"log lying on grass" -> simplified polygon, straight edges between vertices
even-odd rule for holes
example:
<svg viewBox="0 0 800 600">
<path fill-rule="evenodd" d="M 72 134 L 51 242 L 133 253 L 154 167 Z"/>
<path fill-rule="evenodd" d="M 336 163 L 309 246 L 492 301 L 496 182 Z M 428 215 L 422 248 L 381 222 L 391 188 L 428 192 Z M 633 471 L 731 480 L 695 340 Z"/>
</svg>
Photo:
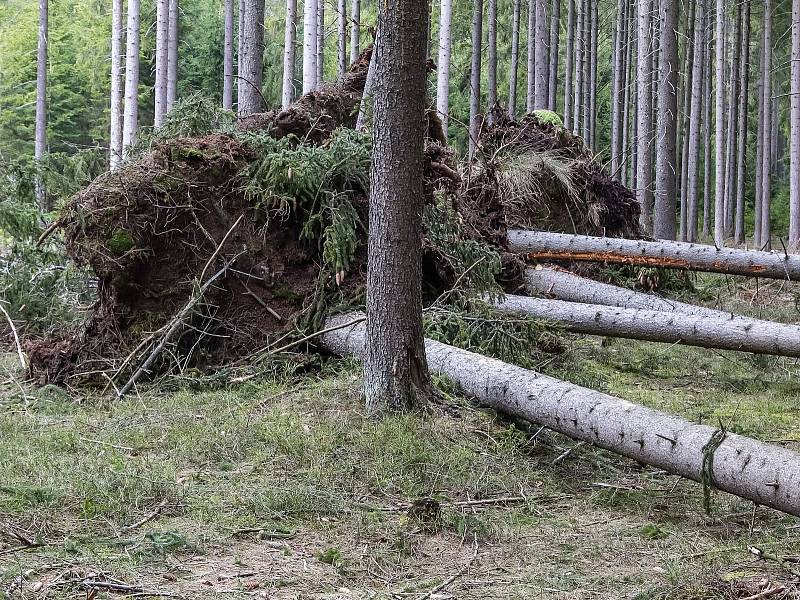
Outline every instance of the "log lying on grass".
<svg viewBox="0 0 800 600">
<path fill-rule="evenodd" d="M 503 312 L 520 313 L 561 324 L 568 331 L 579 333 L 703 347 L 800 358 L 800 327 L 765 321 L 756 321 L 733 317 L 724 319 L 639 309 L 633 309 L 511 295 L 507 295 L 504 299 L 496 302 L 495 308 Z"/>
<path fill-rule="evenodd" d="M 449 377 L 461 386 L 466 394 L 499 411 L 535 422 L 576 439 L 583 440 L 633 459 L 699 482 L 703 482 L 756 503 L 800 517 L 800 454 L 704 425 L 700 425 L 605 394 L 555 379 L 487 357 L 426 339 L 426 352 L 431 370 Z M 322 347 L 335 354 L 363 356 L 365 326 L 363 321 L 353 324 L 354 314 L 329 319 L 328 326 L 341 326 L 320 338 Z"/>
<path fill-rule="evenodd" d="M 559 300 L 621 307 L 625 308 L 654 310 L 664 312 L 672 312 L 704 317 L 726 319 L 736 316 L 731 313 L 675 301 L 653 294 L 642 293 L 582 277 L 569 272 L 543 267 L 526 269 L 524 277 L 526 287 L 529 293 L 554 297 Z"/>
<path fill-rule="evenodd" d="M 713 272 L 726 274 L 800 281 L 800 255 L 741 250 L 728 248 L 718 249 L 713 246 L 661 240 L 657 242 L 517 230 L 508 230 L 509 249 L 513 252 L 524 254 L 531 260 L 544 261 L 588 261 Z"/>
</svg>

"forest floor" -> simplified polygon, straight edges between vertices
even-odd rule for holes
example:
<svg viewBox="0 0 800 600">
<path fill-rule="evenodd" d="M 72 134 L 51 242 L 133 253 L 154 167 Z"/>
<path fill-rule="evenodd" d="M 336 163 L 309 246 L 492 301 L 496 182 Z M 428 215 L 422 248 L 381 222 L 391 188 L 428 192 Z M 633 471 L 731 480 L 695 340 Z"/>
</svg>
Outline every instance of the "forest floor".
<svg viewBox="0 0 800 600">
<path fill-rule="evenodd" d="M 705 599 L 710 598 L 800 598 L 800 564 L 758 560 L 747 550 L 750 545 L 782 558 L 800 555 L 800 521 L 720 493 L 713 495 L 713 514 L 704 513 L 702 486 L 535 427 L 528 429 L 451 395 L 452 410 L 392 417 L 378 423 L 365 419 L 359 390 L 360 368 L 352 361 L 329 360 L 314 372 L 220 390 L 195 389 L 190 380 L 174 379 L 119 402 L 91 395 L 73 396 L 56 387 L 30 388 L 20 383 L 10 355 L 0 366 L 0 596 L 66 598 L 157 595 L 188 598 L 569 598 Z M 800 361 L 630 341 L 571 337 L 568 351 L 543 367 L 544 372 L 696 421 L 725 424 L 730 430 L 800 450 Z M 707 303 L 767 318 L 797 323 L 800 285 L 756 284 L 705 275 L 696 280 L 697 292 Z M 438 381 L 447 394 L 454 391 L 445 381 Z"/>
</svg>

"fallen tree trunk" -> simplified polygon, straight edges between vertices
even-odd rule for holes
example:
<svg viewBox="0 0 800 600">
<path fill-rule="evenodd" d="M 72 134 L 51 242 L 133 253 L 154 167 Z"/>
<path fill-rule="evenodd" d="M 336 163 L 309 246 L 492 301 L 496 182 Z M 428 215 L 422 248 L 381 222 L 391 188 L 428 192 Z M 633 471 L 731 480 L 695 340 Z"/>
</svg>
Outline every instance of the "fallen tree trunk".
<svg viewBox="0 0 800 600">
<path fill-rule="evenodd" d="M 503 312 L 520 313 L 561 324 L 570 332 L 703 347 L 793 357 L 800 357 L 800 327 L 764 321 L 754 321 L 732 317 L 724 319 L 639 309 L 632 309 L 511 295 L 507 295 L 504 299 L 496 302 L 495 308 Z"/>
<path fill-rule="evenodd" d="M 496 360 L 430 340 L 425 341 L 430 370 L 449 377 L 460 385 L 466 394 L 499 411 L 535 422 L 576 439 L 582 440 L 664 470 L 714 487 L 752 501 L 800 517 L 800 454 L 705 425 L 700 425 L 605 394 L 587 389 Z M 320 338 L 322 347 L 335 354 L 363 356 L 365 324 L 359 322 L 325 334 Z M 343 315 L 327 321 L 329 325 L 346 325 L 355 315 Z"/>
<path fill-rule="evenodd" d="M 526 268 L 524 279 L 528 293 L 550 296 L 560 300 L 590 304 L 595 304 L 635 309 L 645 309 L 666 312 L 672 312 L 696 316 L 703 316 L 711 318 L 726 319 L 736 316 L 731 313 L 671 300 L 657 295 L 638 292 L 609 284 L 602 283 L 567 272 L 546 267 Z M 737 317 L 744 319 L 748 317 Z"/>
<path fill-rule="evenodd" d="M 800 255 L 753 251 L 726 248 L 718 249 L 713 246 L 661 240 L 657 242 L 518 230 L 508 230 L 509 249 L 513 252 L 525 254 L 529 260 L 544 261 L 587 261 L 712 272 L 727 274 L 800 281 Z"/>
</svg>

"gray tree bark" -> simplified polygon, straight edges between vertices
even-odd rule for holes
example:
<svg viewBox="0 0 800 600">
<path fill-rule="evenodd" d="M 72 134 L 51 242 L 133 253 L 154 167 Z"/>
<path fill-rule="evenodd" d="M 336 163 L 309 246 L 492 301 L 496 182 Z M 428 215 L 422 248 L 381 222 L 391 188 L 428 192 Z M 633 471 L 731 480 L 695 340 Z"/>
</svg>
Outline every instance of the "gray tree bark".
<svg viewBox="0 0 800 600">
<path fill-rule="evenodd" d="M 762 185 L 761 214 L 760 249 L 769 249 L 771 245 L 771 192 L 772 156 L 771 149 L 767 148 L 767 141 L 775 137 L 771 135 L 773 114 L 772 105 L 772 0 L 764 0 L 764 30 L 763 34 L 764 44 L 763 89 L 763 128 L 765 139 L 761 167 L 762 171 L 761 178 Z"/>
<path fill-rule="evenodd" d="M 549 92 L 548 88 L 549 80 L 549 66 L 550 62 L 547 45 L 548 41 L 547 23 L 547 0 L 534 0 L 536 11 L 535 44 L 535 86 L 534 109 L 547 109 L 549 100 Z"/>
<path fill-rule="evenodd" d="M 391 411 L 403 411 L 420 405 L 429 391 L 430 384 L 423 340 L 421 274 L 424 199 L 423 186 L 424 118 L 425 105 L 428 13 L 426 0 L 397 0 L 390 4 L 381 2 L 379 16 L 380 41 L 375 51 L 375 83 L 373 143 L 373 162 L 371 174 L 367 283 L 367 308 L 364 383 L 368 414 L 377 415 Z"/>
<path fill-rule="evenodd" d="M 122 67 L 123 45 L 123 0 L 112 0 L 111 73 L 110 110 L 109 166 L 111 171 L 116 170 L 121 162 L 123 157 L 122 131 L 123 127 L 123 82 Z"/>
<path fill-rule="evenodd" d="M 498 411 L 535 422 L 569 436 L 695 481 L 711 480 L 713 487 L 790 514 L 800 515 L 800 457 L 798 453 L 704 425 L 699 425 L 601 393 L 548 377 L 535 372 L 426 339 L 425 345 L 430 369 L 458 383 L 465 394 Z M 365 356 L 365 326 L 360 323 L 329 332 L 320 339 L 322 347 L 335 354 Z M 328 320 L 328 326 L 342 326 L 355 316 L 351 314 Z M 708 460 L 708 448 L 715 448 L 712 461 Z"/>
<path fill-rule="evenodd" d="M 736 202 L 734 240 L 737 245 L 745 244 L 745 192 L 748 125 L 749 76 L 750 64 L 750 0 L 743 0 L 742 33 L 740 53 L 741 61 L 739 68 L 739 97 L 737 134 L 738 138 L 737 149 L 737 163 Z"/>
<path fill-rule="evenodd" d="M 521 13 L 521 0 L 514 0 L 512 22 L 512 29 L 511 52 L 509 76 L 509 94 L 508 113 L 510 118 L 515 118 L 517 109 L 517 86 L 519 66 L 519 40 Z"/>
<path fill-rule="evenodd" d="M 699 203 L 699 187 L 698 183 L 701 134 L 703 126 L 707 127 L 704 112 L 704 65 L 707 64 L 705 49 L 706 48 L 704 27 L 706 6 L 706 0 L 700 0 L 696 3 L 694 39 L 695 56 L 692 65 L 692 83 L 690 109 L 688 144 L 687 177 L 687 206 L 686 241 L 691 242 L 697 241 L 698 212 Z"/>
<path fill-rule="evenodd" d="M 704 151 L 703 202 L 703 226 L 702 233 L 705 239 L 710 236 L 711 218 L 711 172 L 712 168 L 711 153 L 711 131 L 712 81 L 712 57 L 711 53 L 713 49 L 710 38 L 711 24 L 711 6 L 708 6 L 708 11 L 706 12 L 704 29 L 705 33 L 705 41 L 707 52 L 704 69 L 703 118 Z"/>
<path fill-rule="evenodd" d="M 753 243 L 756 248 L 761 248 L 761 214 L 763 198 L 762 169 L 763 158 L 765 142 L 763 113 L 765 109 L 763 104 L 764 98 L 764 65 L 765 55 L 763 29 L 763 21 L 760 39 L 759 68 L 759 76 L 757 86 L 757 132 L 754 183 L 755 187 L 754 210 L 754 224 Z"/>
<path fill-rule="evenodd" d="M 139 0 L 128 0 L 126 47 L 125 80 L 125 97 L 123 127 L 123 149 L 126 153 L 135 142 L 138 130 L 138 95 L 139 73 L 140 31 L 140 5 Z"/>
<path fill-rule="evenodd" d="M 573 85 L 575 73 L 575 29 L 576 25 L 575 4 L 575 0 L 567 0 L 568 11 L 566 35 L 564 90 L 564 108 L 563 117 L 564 127 L 568 130 L 572 130 L 573 102 Z"/>
<path fill-rule="evenodd" d="M 481 63 L 483 12 L 483 0 L 473 0 L 472 37 L 472 52 L 470 86 L 470 96 L 469 157 L 473 158 L 482 125 L 482 118 L 480 110 L 481 102 Z"/>
<path fill-rule="evenodd" d="M 376 68 L 376 50 L 379 44 L 380 32 L 379 29 L 376 33 L 370 59 L 366 80 L 359 107 L 356 123 L 356 130 L 363 131 L 366 129 L 366 122 L 368 103 L 372 98 L 375 85 Z"/>
<path fill-rule="evenodd" d="M 317 29 L 317 38 L 316 49 L 317 53 L 316 62 L 316 89 L 319 89 L 324 81 L 324 60 L 325 38 L 325 0 L 316 0 L 317 4 L 317 19 L 316 23 Z"/>
<path fill-rule="evenodd" d="M 239 59 L 238 112 L 241 117 L 260 112 L 264 109 L 261 92 L 263 73 L 263 54 L 264 16 L 265 4 L 264 0 L 246 0 L 246 16 L 244 20 L 244 28 L 240 33 L 242 40 L 241 47 L 242 53 Z"/>
<path fill-rule="evenodd" d="M 800 0 L 793 0 L 792 5 L 791 93 L 790 140 L 790 219 L 789 246 L 796 251 L 800 251 Z"/>
<path fill-rule="evenodd" d="M 677 116 L 678 110 L 677 99 L 678 77 L 678 4 L 672 0 L 660 0 L 661 25 L 660 46 L 659 108 L 658 112 L 657 141 L 656 187 L 654 221 L 654 237 L 661 239 L 674 240 L 676 236 L 677 158 Z"/>
<path fill-rule="evenodd" d="M 738 71 L 740 67 L 741 59 L 740 55 L 742 28 L 742 5 L 740 1 L 734 6 L 733 31 L 731 42 L 731 55 L 730 68 L 728 76 L 729 86 L 729 92 L 726 117 L 728 123 L 726 145 L 725 213 L 724 230 L 725 239 L 731 239 L 734 235 L 734 229 L 736 202 L 735 194 L 736 178 L 736 169 L 738 153 L 738 137 L 737 132 L 739 100 L 740 93 L 738 88 L 739 82 Z"/>
<path fill-rule="evenodd" d="M 352 0 L 351 13 L 351 41 L 350 62 L 355 63 L 360 53 L 360 6 L 361 0 Z"/>
<path fill-rule="evenodd" d="M 686 25 L 686 38 L 684 61 L 684 87 L 678 91 L 682 96 L 682 115 L 680 119 L 681 123 L 678 133 L 681 169 L 679 173 L 680 203 L 679 234 L 677 238 L 681 241 L 687 241 L 688 229 L 688 206 L 689 141 L 691 101 L 694 82 L 693 75 L 693 64 L 696 59 L 694 36 L 697 3 L 691 3 Z"/>
<path fill-rule="evenodd" d="M 584 85 L 586 41 L 584 37 L 584 33 L 586 16 L 586 0 L 578 0 L 576 5 L 578 10 L 577 19 L 575 50 L 575 85 L 573 105 L 572 126 L 572 130 L 575 135 L 581 135 L 582 121 L 583 116 L 582 112 L 584 100 L 583 95 Z"/>
<path fill-rule="evenodd" d="M 625 101 L 624 94 L 624 86 L 625 50 L 624 46 L 626 33 L 626 0 L 617 0 L 612 60 L 611 125 L 611 172 L 615 178 L 620 179 L 622 150 L 623 106 Z"/>
<path fill-rule="evenodd" d="M 284 41 L 282 91 L 282 108 L 285 109 L 289 107 L 293 101 L 294 97 L 294 76 L 296 56 L 296 38 L 297 16 L 297 0 L 286 0 L 285 32 Z"/>
<path fill-rule="evenodd" d="M 507 295 L 493 305 L 500 312 L 519 313 L 559 324 L 570 332 L 648 341 L 789 357 L 800 357 L 800 327 L 762 321 L 758 323 L 736 318 L 721 319 L 662 312 L 651 310 L 614 307 L 511 295 Z"/>
<path fill-rule="evenodd" d="M 303 72 L 303 87 L 302 91 L 304 95 L 315 90 L 317 86 L 317 13 L 317 0 L 305 0 L 304 7 L 304 23 Z"/>
<path fill-rule="evenodd" d="M 596 129 L 597 107 L 597 88 L 598 40 L 599 30 L 598 0 L 591 0 L 591 19 L 589 36 L 590 42 L 590 58 L 588 68 L 588 101 L 587 105 L 588 109 L 587 113 L 588 117 L 588 130 L 586 134 L 590 148 L 596 149 Z"/>
<path fill-rule="evenodd" d="M 625 62 L 624 98 L 622 115 L 622 139 L 621 174 L 620 181 L 631 187 L 635 187 L 632 182 L 634 169 L 629 171 L 630 159 L 631 155 L 636 153 L 632 151 L 634 135 L 631 114 L 634 114 L 635 106 L 633 88 L 635 84 L 632 72 L 633 64 L 633 44 L 632 40 L 634 28 L 633 19 L 633 8 L 630 3 L 626 3 Z"/>
<path fill-rule="evenodd" d="M 167 75 L 166 108 L 167 112 L 171 109 L 177 99 L 178 59 L 179 23 L 179 4 L 178 0 L 169 0 L 169 13 L 168 52 Z"/>
<path fill-rule="evenodd" d="M 652 153 L 651 147 L 652 137 L 652 100 L 651 71 L 652 67 L 650 26 L 652 0 L 638 0 L 637 6 L 638 10 L 637 65 L 637 174 L 636 178 L 637 198 L 641 207 L 641 214 L 640 223 L 643 230 L 649 233 L 653 231 Z"/>
<path fill-rule="evenodd" d="M 530 260 L 545 261 L 556 260 L 602 262 L 670 268 L 797 281 L 800 277 L 800 255 L 719 248 L 709 245 L 667 241 L 656 242 L 518 230 L 508 230 L 508 245 L 510 251 L 526 255 Z"/>
<path fill-rule="evenodd" d="M 451 51 L 452 46 L 451 35 L 452 11 L 452 0 L 441 0 L 441 5 L 439 35 L 439 45 L 437 75 L 437 112 L 442 121 L 443 131 L 447 135 L 449 115 L 449 94 Z"/>
<path fill-rule="evenodd" d="M 337 60 L 337 71 L 338 79 L 341 80 L 347 69 L 347 12 L 346 0 L 338 0 L 337 11 L 337 49 L 338 53 Z"/>
<path fill-rule="evenodd" d="M 493 120 L 492 112 L 498 102 L 497 85 L 497 0 L 488 0 L 488 29 L 487 33 L 488 43 L 487 76 L 487 110 L 488 116 L 487 120 L 490 125 Z"/>
<path fill-rule="evenodd" d="M 234 77 L 233 66 L 234 15 L 234 5 L 233 0 L 225 0 L 224 9 L 224 44 L 223 67 L 223 109 L 227 110 L 231 110 L 233 105 L 233 81 Z"/>
<path fill-rule="evenodd" d="M 167 107 L 167 89 L 169 29 L 169 0 L 156 0 L 156 38 L 155 61 L 154 108 L 154 127 L 159 127 L 163 122 Z"/>
<path fill-rule="evenodd" d="M 725 148 L 725 0 L 716 0 L 716 12 L 715 43 L 716 59 L 715 76 L 716 80 L 715 103 L 715 201 L 714 240 L 716 245 L 721 248 L 725 245 L 724 224 L 724 207 L 725 199 L 724 192 L 726 177 Z"/>
<path fill-rule="evenodd" d="M 549 48 L 549 79 L 548 86 L 549 96 L 548 109 L 556 112 L 559 54 L 560 40 L 561 0 L 552 0 Z"/>
<path fill-rule="evenodd" d="M 541 0 L 528 0 L 528 23 L 527 60 L 527 83 L 526 110 L 529 114 L 535 110 L 536 67 L 536 33 L 537 3 Z"/>
<path fill-rule="evenodd" d="M 47 75 L 48 53 L 48 16 L 49 9 L 48 0 L 39 0 L 37 55 L 36 102 L 35 123 L 34 158 L 38 168 L 46 152 L 47 140 Z M 41 211 L 46 213 L 49 209 L 43 182 L 40 175 L 36 177 L 36 196 Z"/>
</svg>

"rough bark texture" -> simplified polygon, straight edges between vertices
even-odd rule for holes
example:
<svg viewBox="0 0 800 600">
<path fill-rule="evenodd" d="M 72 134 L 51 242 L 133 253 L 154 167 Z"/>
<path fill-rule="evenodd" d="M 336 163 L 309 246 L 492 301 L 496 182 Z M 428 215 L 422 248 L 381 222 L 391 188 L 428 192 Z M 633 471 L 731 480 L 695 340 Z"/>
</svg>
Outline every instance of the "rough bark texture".
<svg viewBox="0 0 800 600">
<path fill-rule="evenodd" d="M 625 0 L 617 0 L 612 59 L 611 122 L 611 170 L 614 177 L 619 179 L 621 170 L 623 113 L 624 97 L 625 42 L 626 28 L 626 5 Z"/>
<path fill-rule="evenodd" d="M 734 234 L 734 221 L 736 202 L 735 195 L 738 135 L 736 128 L 738 124 L 738 112 L 739 84 L 738 69 L 740 65 L 740 55 L 742 24 L 742 16 L 741 3 L 737 3 L 734 9 L 734 27 L 730 42 L 731 52 L 730 67 L 728 77 L 729 85 L 727 107 L 726 169 L 725 186 L 724 223 L 724 234 L 726 239 L 732 238 Z"/>
<path fill-rule="evenodd" d="M 653 199 L 652 180 L 652 155 L 651 151 L 652 133 L 652 88 L 651 84 L 652 73 L 651 40 L 650 29 L 652 0 L 639 0 L 637 4 L 638 11 L 637 16 L 638 25 L 637 50 L 637 148 L 636 152 L 637 168 L 636 183 L 637 195 L 641 208 L 641 216 L 640 223 L 644 232 L 652 232 Z"/>
<path fill-rule="evenodd" d="M 376 66 L 376 49 L 379 44 L 380 32 L 379 29 L 376 33 L 375 39 L 369 62 L 367 75 L 359 104 L 359 108 L 356 120 L 355 128 L 360 131 L 364 130 L 366 126 L 366 122 L 368 105 L 372 100 L 373 92 L 375 86 Z"/>
<path fill-rule="evenodd" d="M 703 225 L 702 232 L 704 237 L 710 237 L 711 215 L 711 175 L 712 171 L 711 150 L 711 118 L 712 96 L 712 46 L 710 40 L 711 7 L 709 3 L 705 17 L 704 30 L 704 40 L 707 55 L 704 61 L 703 121 L 704 153 L 703 200 Z"/>
<path fill-rule="evenodd" d="M 360 53 L 360 12 L 361 0 L 352 0 L 351 13 L 351 39 L 350 60 L 351 64 L 356 62 Z"/>
<path fill-rule="evenodd" d="M 552 111 L 556 111 L 557 94 L 558 70 L 560 37 L 561 0 L 552 0 L 549 48 L 549 80 L 548 87 L 549 97 L 548 108 Z"/>
<path fill-rule="evenodd" d="M 39 14 L 37 52 L 36 104 L 35 121 L 35 135 L 34 158 L 37 163 L 41 160 L 46 152 L 47 106 L 48 22 L 48 0 L 39 0 Z M 41 181 L 37 178 L 36 187 L 36 195 L 40 209 L 45 213 L 48 209 L 45 191 Z"/>
<path fill-rule="evenodd" d="M 584 66 L 586 45 L 584 35 L 586 12 L 586 0 L 577 0 L 579 9 L 577 16 L 575 50 L 575 85 L 572 112 L 572 130 L 575 135 L 581 135 L 584 80 L 585 64 Z"/>
<path fill-rule="evenodd" d="M 381 37 L 375 52 L 375 126 L 373 130 L 373 163 L 371 173 L 367 283 L 367 310 L 364 382 L 368 413 L 372 415 L 415 407 L 428 391 L 429 383 L 422 328 L 422 219 L 425 197 L 423 186 L 424 117 L 425 105 L 428 14 L 426 0 L 398 0 L 391 4 L 382 3 L 379 14 Z"/>
<path fill-rule="evenodd" d="M 346 0 L 338 0 L 337 9 L 337 79 L 341 80 L 347 69 L 347 27 Z"/>
<path fill-rule="evenodd" d="M 317 67 L 316 63 L 317 57 L 317 0 L 306 0 L 304 4 L 304 32 L 303 61 L 303 94 L 306 94 L 316 89 L 317 81 Z"/>
<path fill-rule="evenodd" d="M 297 0 L 287 0 L 286 5 L 285 30 L 283 58 L 282 101 L 282 108 L 285 109 L 290 106 L 294 98 L 294 75 L 296 55 L 295 45 L 296 41 L 297 11 Z"/>
<path fill-rule="evenodd" d="M 532 112 L 535 108 L 535 91 L 536 61 L 536 22 L 537 12 L 536 3 L 540 0 L 528 0 L 527 60 L 527 82 L 526 109 L 528 113 Z"/>
<path fill-rule="evenodd" d="M 482 117 L 480 112 L 481 92 L 481 62 L 483 15 L 483 0 L 473 0 L 472 37 L 472 52 L 470 86 L 470 117 L 469 130 L 470 134 L 469 147 L 469 156 L 473 156 L 482 125 Z"/>
<path fill-rule="evenodd" d="M 591 2 L 592 7 L 591 11 L 590 44 L 591 53 L 588 68 L 588 101 L 587 105 L 588 125 L 586 136 L 590 149 L 596 149 L 597 93 L 598 88 L 597 83 L 598 49 L 599 23 L 598 4 L 597 0 Z"/>
<path fill-rule="evenodd" d="M 246 0 L 246 16 L 243 23 L 244 29 L 240 32 L 242 53 L 239 58 L 238 89 L 238 108 L 239 116 L 242 117 L 261 112 L 264 108 L 261 91 L 263 74 L 263 45 L 265 0 Z"/>
<path fill-rule="evenodd" d="M 764 45 L 763 82 L 763 114 L 764 149 L 762 150 L 761 173 L 762 193 L 761 204 L 760 241 L 759 248 L 768 250 L 771 246 L 771 189 L 772 161 L 771 142 L 774 138 L 771 133 L 773 128 L 772 89 L 772 0 L 764 0 L 764 31 L 763 35 Z"/>
<path fill-rule="evenodd" d="M 535 86 L 534 109 L 544 109 L 548 108 L 549 96 L 549 66 L 550 62 L 549 58 L 547 45 L 548 41 L 547 0 L 535 0 L 536 14 L 535 41 Z"/>
<path fill-rule="evenodd" d="M 155 60 L 154 107 L 154 126 L 158 127 L 162 124 L 166 111 L 167 89 L 169 22 L 169 0 L 156 0 L 156 37 Z"/>
<path fill-rule="evenodd" d="M 564 127 L 569 130 L 572 130 L 573 103 L 573 86 L 575 66 L 574 58 L 575 48 L 575 0 L 567 0 L 568 4 L 567 30 L 565 61 L 564 92 L 564 106 L 563 117 Z"/>
<path fill-rule="evenodd" d="M 488 0 L 488 28 L 487 32 L 488 44 L 487 77 L 487 112 L 489 125 L 493 122 L 493 110 L 498 101 L 497 84 L 497 0 Z"/>
<path fill-rule="evenodd" d="M 316 53 L 317 51 L 316 62 L 316 89 L 319 89 L 324 80 L 324 59 L 325 37 L 325 0 L 316 0 L 317 4 L 317 17 L 316 22 L 317 32 Z"/>
<path fill-rule="evenodd" d="M 632 153 L 632 140 L 633 136 L 630 116 L 632 107 L 636 103 L 631 101 L 633 97 L 632 57 L 633 49 L 632 37 L 633 27 L 632 16 L 633 10 L 631 5 L 627 3 L 625 21 L 626 25 L 625 32 L 625 64 L 622 118 L 622 126 L 621 139 L 622 153 L 620 161 L 620 182 L 631 184 L 629 176 L 629 159 Z"/>
<path fill-rule="evenodd" d="M 706 61 L 705 45 L 704 41 L 705 35 L 704 28 L 706 0 L 699 0 L 696 5 L 694 38 L 695 58 L 692 64 L 692 80 L 688 142 L 687 179 L 687 217 L 685 241 L 692 242 L 697 241 L 697 230 L 699 199 L 699 170 L 700 148 L 703 119 L 703 74 Z"/>
<path fill-rule="evenodd" d="M 714 240 L 717 246 L 721 248 L 725 245 L 724 226 L 724 204 L 725 200 L 724 191 L 726 173 L 725 152 L 725 0 L 716 0 L 715 50 L 716 54 L 715 71 L 716 86 L 715 95 L 715 183 Z"/>
<path fill-rule="evenodd" d="M 653 235 L 659 239 L 675 240 L 676 235 L 677 159 L 677 120 L 678 108 L 677 99 L 678 77 L 678 4 L 672 0 L 660 0 L 661 29 L 660 40 L 659 108 L 658 113 L 657 139 L 656 188 Z"/>
<path fill-rule="evenodd" d="M 167 51 L 168 55 L 167 70 L 166 111 L 170 110 L 177 98 L 178 60 L 179 14 L 179 4 L 178 0 L 169 0 L 169 11 Z"/>
<path fill-rule="evenodd" d="M 521 10 L 521 0 L 514 0 L 512 19 L 512 28 L 511 53 L 509 75 L 509 91 L 508 114 L 510 118 L 515 119 L 517 108 L 517 88 L 519 65 L 519 41 Z M 445 1 L 449 2 L 452 0 L 443 0 L 442 5 Z"/>
<path fill-rule="evenodd" d="M 449 111 L 449 89 L 451 54 L 451 46 L 452 0 L 442 0 L 441 5 L 439 35 L 439 46 L 437 72 L 437 112 L 442 122 L 443 132 L 447 135 Z"/>
<path fill-rule="evenodd" d="M 740 53 L 741 61 L 739 68 L 739 97 L 737 134 L 738 138 L 737 147 L 737 167 L 736 198 L 734 240 L 737 245 L 745 244 L 745 194 L 747 153 L 748 121 L 749 80 L 750 60 L 750 13 L 750 0 L 744 0 L 742 8 L 742 33 Z"/>
<path fill-rule="evenodd" d="M 496 302 L 494 307 L 501 312 L 520 313 L 559 324 L 570 332 L 674 344 L 792 357 L 800 357 L 800 327 L 762 321 L 758 323 L 736 318 L 720 319 L 640 309 L 625 308 L 510 295 L 506 295 L 503 300 Z"/>
<path fill-rule="evenodd" d="M 125 97 L 123 127 L 123 150 L 127 151 L 135 142 L 138 128 L 138 94 L 139 72 L 140 30 L 140 7 L 139 0 L 128 0 L 125 76 Z"/>
<path fill-rule="evenodd" d="M 233 0 L 225 0 L 224 9 L 224 43 L 223 66 L 223 109 L 231 110 L 233 105 L 233 81 L 234 77 L 233 68 L 233 50 L 234 28 L 234 4 Z"/>
<path fill-rule="evenodd" d="M 723 273 L 728 274 L 800 281 L 800 255 L 719 248 L 709 245 L 667 241 L 654 242 L 616 238 L 609 238 L 509 229 L 508 234 L 509 251 L 527 255 L 531 260 L 546 261 L 556 260 L 604 262 Z"/>
<path fill-rule="evenodd" d="M 122 140 L 123 80 L 122 76 L 123 34 L 123 0 L 113 0 L 112 5 L 111 71 L 110 114 L 109 166 L 112 171 L 116 169 L 122 160 Z"/>
<path fill-rule="evenodd" d="M 800 250 L 800 0 L 793 0 L 792 5 L 791 97 L 791 104 L 790 161 L 790 223 L 789 242 L 791 247 L 796 251 Z"/>
<path fill-rule="evenodd" d="M 686 25 L 686 40 L 683 61 L 683 86 L 679 88 L 679 96 L 682 107 L 682 113 L 679 118 L 680 123 L 678 131 L 680 168 L 678 186 L 680 190 L 680 211 L 678 240 L 687 241 L 688 205 L 688 164 L 690 119 L 691 101 L 693 85 L 693 64 L 696 59 L 694 39 L 695 21 L 696 8 L 698 3 L 691 3 Z"/>
<path fill-rule="evenodd" d="M 432 371 L 445 375 L 460 385 L 465 394 L 488 406 L 507 414 L 535 422 L 567 435 L 695 481 L 704 481 L 716 488 L 790 514 L 800 515 L 800 454 L 731 433 L 724 433 L 713 427 L 700 425 L 605 394 L 548 377 L 535 372 L 427 339 L 426 344 L 428 362 Z M 322 347 L 335 354 L 363 356 L 365 331 L 363 323 L 330 332 L 321 338 Z M 346 315 L 328 321 L 329 326 L 345 325 L 354 315 Z"/>
</svg>

